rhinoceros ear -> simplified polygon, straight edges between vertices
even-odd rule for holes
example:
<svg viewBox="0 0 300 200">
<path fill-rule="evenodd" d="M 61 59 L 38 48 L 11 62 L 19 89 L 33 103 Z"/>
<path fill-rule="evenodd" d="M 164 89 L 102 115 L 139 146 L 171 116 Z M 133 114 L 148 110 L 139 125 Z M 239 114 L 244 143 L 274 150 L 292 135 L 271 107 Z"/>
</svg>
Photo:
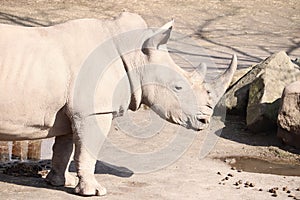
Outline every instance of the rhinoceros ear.
<svg viewBox="0 0 300 200">
<path fill-rule="evenodd" d="M 148 38 L 145 41 L 142 46 L 142 49 L 148 49 L 153 48 L 157 49 L 162 45 L 163 45 L 167 44 L 168 40 L 169 40 L 172 29 L 174 22 L 174 20 L 171 21 L 167 23 L 156 31 Z"/>
</svg>

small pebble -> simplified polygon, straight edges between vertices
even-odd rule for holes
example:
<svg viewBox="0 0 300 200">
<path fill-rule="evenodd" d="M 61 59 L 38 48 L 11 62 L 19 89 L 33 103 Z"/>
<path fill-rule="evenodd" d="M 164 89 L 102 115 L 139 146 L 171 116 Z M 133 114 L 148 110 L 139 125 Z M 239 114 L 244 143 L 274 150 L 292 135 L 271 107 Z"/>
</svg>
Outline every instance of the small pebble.
<svg viewBox="0 0 300 200">
<path fill-rule="evenodd" d="M 242 180 L 239 180 L 238 183 L 241 184 L 243 183 Z"/>
<path fill-rule="evenodd" d="M 221 172 L 217 172 L 218 175 L 221 175 Z"/>
<path fill-rule="evenodd" d="M 238 170 L 236 171 L 238 172 L 242 172 L 242 170 L 240 169 Z"/>
<path fill-rule="evenodd" d="M 236 187 L 236 189 L 240 189 L 240 187 Z"/>
<path fill-rule="evenodd" d="M 250 183 L 249 185 L 250 187 L 254 187 L 256 185 L 254 183 Z"/>
<path fill-rule="evenodd" d="M 240 184 L 237 182 L 235 182 L 234 185 L 237 186 Z"/>
<path fill-rule="evenodd" d="M 233 177 L 233 174 L 228 173 L 230 174 L 226 175 L 229 177 Z"/>
<path fill-rule="evenodd" d="M 234 158 L 227 158 L 223 161 L 226 163 L 231 164 L 235 164 L 236 163 L 236 159 Z"/>
<path fill-rule="evenodd" d="M 291 193 L 291 191 L 289 190 L 287 190 L 286 193 Z"/>
<path fill-rule="evenodd" d="M 225 177 L 225 180 L 229 180 L 229 177 Z"/>
<path fill-rule="evenodd" d="M 289 193 L 288 197 L 293 197 L 291 198 L 296 197 L 294 195 L 290 194 Z"/>
<path fill-rule="evenodd" d="M 231 167 L 231 170 L 236 170 L 236 167 Z"/>
<path fill-rule="evenodd" d="M 272 194 L 273 197 L 277 197 L 278 195 L 275 193 Z"/>
<path fill-rule="evenodd" d="M 300 191 L 300 188 L 297 188 L 296 191 Z"/>
<path fill-rule="evenodd" d="M 286 191 L 287 189 L 286 185 L 285 187 L 282 188 L 283 191 Z"/>
<path fill-rule="evenodd" d="M 267 191 L 271 193 L 276 193 L 276 189 L 274 188 L 272 188 Z"/>
<path fill-rule="evenodd" d="M 246 181 L 245 185 L 249 186 L 250 184 L 250 182 L 248 181 Z"/>
<path fill-rule="evenodd" d="M 261 189 L 260 187 L 259 191 L 263 191 L 262 187 Z"/>
</svg>

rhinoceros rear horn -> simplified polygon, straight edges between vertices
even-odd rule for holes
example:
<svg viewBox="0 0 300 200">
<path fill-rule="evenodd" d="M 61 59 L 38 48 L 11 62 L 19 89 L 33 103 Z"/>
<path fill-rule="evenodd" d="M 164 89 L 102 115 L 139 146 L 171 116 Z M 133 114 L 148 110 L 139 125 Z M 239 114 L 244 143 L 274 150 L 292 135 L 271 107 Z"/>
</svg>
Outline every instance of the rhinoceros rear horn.
<svg viewBox="0 0 300 200">
<path fill-rule="evenodd" d="M 232 57 L 232 59 L 229 67 L 220 77 L 216 79 L 212 82 L 211 83 L 207 83 L 208 85 L 208 89 L 212 98 L 214 105 L 216 105 L 221 98 L 223 96 L 230 84 L 233 76 L 237 68 L 237 56 L 234 54 Z"/>
<path fill-rule="evenodd" d="M 167 44 L 168 41 L 170 37 L 172 29 L 174 22 L 174 20 L 172 20 L 161 27 L 152 34 L 144 43 L 142 47 L 143 49 L 148 48 L 153 48 L 158 49 L 159 47 L 159 46 Z"/>
</svg>

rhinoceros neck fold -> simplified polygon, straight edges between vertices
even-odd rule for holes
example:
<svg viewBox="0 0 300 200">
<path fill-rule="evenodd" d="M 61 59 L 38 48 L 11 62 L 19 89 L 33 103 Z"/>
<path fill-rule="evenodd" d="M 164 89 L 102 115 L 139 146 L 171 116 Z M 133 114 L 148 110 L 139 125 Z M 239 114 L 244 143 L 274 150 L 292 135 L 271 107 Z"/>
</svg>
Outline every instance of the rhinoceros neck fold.
<svg viewBox="0 0 300 200">
<path fill-rule="evenodd" d="M 123 65 L 127 75 L 130 85 L 130 91 L 131 97 L 129 107 L 130 110 L 135 111 L 140 107 L 142 98 L 141 80 L 141 76 L 140 76 L 142 69 L 142 61 L 138 59 L 140 61 L 136 61 L 136 59 L 133 64 L 132 60 L 135 59 L 138 53 L 136 51 L 135 55 L 129 55 L 121 56 L 122 62 L 123 60 Z"/>
</svg>

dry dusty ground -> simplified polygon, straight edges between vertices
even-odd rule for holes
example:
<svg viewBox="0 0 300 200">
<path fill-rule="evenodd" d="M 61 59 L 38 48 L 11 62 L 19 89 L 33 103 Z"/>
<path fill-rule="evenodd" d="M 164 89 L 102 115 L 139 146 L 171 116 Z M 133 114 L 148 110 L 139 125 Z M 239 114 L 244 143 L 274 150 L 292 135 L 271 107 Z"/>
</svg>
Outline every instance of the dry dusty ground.
<svg viewBox="0 0 300 200">
<path fill-rule="evenodd" d="M 258 62 L 271 54 L 280 50 L 286 51 L 293 58 L 300 57 L 300 26 L 300 1 L 296 0 L 278 1 L 267 0 L 263 1 L 207 1 L 203 0 L 171 1 L 109 1 L 101 2 L 82 0 L 78 1 L 14 0 L 10 1 L 0 0 L 0 22 L 28 26 L 47 26 L 71 19 L 84 17 L 109 18 L 116 16 L 123 9 L 141 14 L 150 26 L 158 27 L 172 18 L 176 20 L 175 31 L 193 39 L 206 50 L 207 54 L 195 55 L 202 58 L 208 56 L 219 66 L 223 67 L 233 52 L 237 53 L 239 60 L 239 67 L 245 67 Z M 284 162 L 300 162 L 298 154 L 293 154 L 294 149 L 282 146 L 274 137 L 266 134 L 260 135 L 254 135 L 243 130 L 243 122 L 239 119 L 230 119 L 225 123 L 226 127 L 222 129 L 223 125 L 217 118 L 213 122 L 211 129 L 196 134 L 192 144 L 181 157 L 164 168 L 150 173 L 132 174 L 130 170 L 123 172 L 102 167 L 98 171 L 97 178 L 108 190 L 108 195 L 101 199 L 275 199 L 289 199 L 288 194 L 282 191 L 282 187 L 288 186 L 293 194 L 300 198 L 300 192 L 294 189 L 300 186 L 300 177 L 259 174 L 231 170 L 229 166 L 213 157 L 236 156 L 249 156 Z M 46 185 L 42 179 L 17 177 L 13 177 L 0 174 L 0 199 L 84 199 L 69 193 L 73 190 L 69 188 L 56 188 Z M 110 140 L 120 148 L 134 153 L 141 153 L 157 151 L 170 144 L 174 135 L 178 135 L 178 127 L 167 123 L 166 128 L 160 131 L 152 137 L 145 139 L 138 139 L 127 136 L 115 124 L 110 135 Z M 138 123 L 147 123 L 147 111 L 143 111 L 136 114 L 134 120 Z M 246 188 L 242 185 L 238 187 L 232 184 L 239 180 L 255 183 L 255 187 Z M 267 190 L 273 187 L 279 187 L 278 197 L 272 197 Z M 201 150 L 206 150 L 210 153 L 203 159 L 199 159 Z M 233 175 L 229 180 L 221 181 L 229 172 Z M 222 130 L 221 136 L 214 134 L 217 130 Z M 153 161 L 153 166 L 160 165 L 159 161 Z M 216 144 L 214 146 L 214 139 L 218 139 Z"/>
</svg>

